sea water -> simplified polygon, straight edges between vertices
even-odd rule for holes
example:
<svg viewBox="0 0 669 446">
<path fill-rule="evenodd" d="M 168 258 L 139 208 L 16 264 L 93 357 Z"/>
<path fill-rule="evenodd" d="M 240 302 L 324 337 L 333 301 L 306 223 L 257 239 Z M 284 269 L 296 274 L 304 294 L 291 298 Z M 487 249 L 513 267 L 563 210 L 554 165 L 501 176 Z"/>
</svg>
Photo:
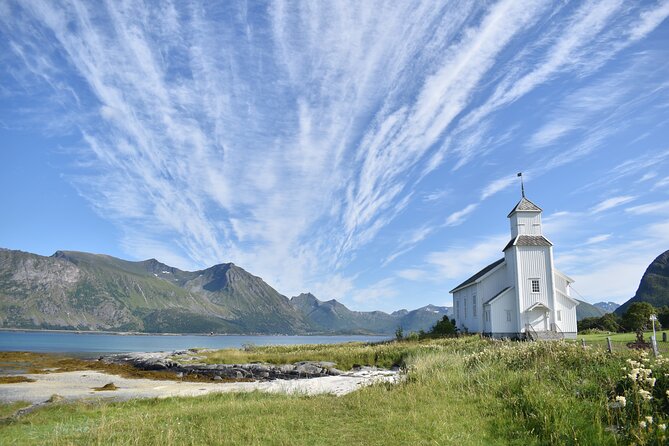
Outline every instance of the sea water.
<svg viewBox="0 0 669 446">
<path fill-rule="evenodd" d="M 307 344 L 326 344 L 358 341 L 365 342 L 376 342 L 386 340 L 389 336 L 368 336 L 362 335 L 340 336 L 320 336 L 224 335 L 153 335 L 94 333 L 84 332 L 23 331 L 0 331 L 0 351 L 16 351 L 72 353 L 87 355 L 98 353 L 146 352 L 157 351 L 167 351 L 191 348 L 237 348 L 247 345 L 284 345 Z"/>
</svg>

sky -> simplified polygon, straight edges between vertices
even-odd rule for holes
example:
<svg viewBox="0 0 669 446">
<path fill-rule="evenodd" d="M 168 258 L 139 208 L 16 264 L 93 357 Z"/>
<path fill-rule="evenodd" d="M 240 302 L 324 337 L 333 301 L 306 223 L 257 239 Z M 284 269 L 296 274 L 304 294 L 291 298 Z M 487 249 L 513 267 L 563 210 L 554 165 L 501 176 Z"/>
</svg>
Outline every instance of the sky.
<svg viewBox="0 0 669 446">
<path fill-rule="evenodd" d="M 103 253 L 131 260 L 154 258 L 188 271 L 230 261 L 259 276 L 287 297 L 309 291 L 322 300 L 337 299 L 354 310 L 389 310 L 451 304 L 450 289 L 499 257 L 510 236 L 507 214 L 521 197 L 517 172 L 523 172 L 527 197 L 543 208 L 544 234 L 553 242 L 556 266 L 574 279 L 575 296 L 589 302 L 623 302 L 633 295 L 646 266 L 669 245 L 669 1 L 394 1 L 248 2 L 226 1 L 0 1 L 0 246 L 48 255 L 60 249 Z"/>
</svg>

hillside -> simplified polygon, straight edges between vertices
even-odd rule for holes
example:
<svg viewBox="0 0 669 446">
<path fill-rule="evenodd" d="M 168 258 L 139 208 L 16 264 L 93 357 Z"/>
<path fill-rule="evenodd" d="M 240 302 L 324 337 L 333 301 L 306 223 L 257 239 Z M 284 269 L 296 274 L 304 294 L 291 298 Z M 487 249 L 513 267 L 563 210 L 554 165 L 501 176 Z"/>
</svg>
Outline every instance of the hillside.
<svg viewBox="0 0 669 446">
<path fill-rule="evenodd" d="M 401 324 L 406 324 L 405 330 L 429 329 L 441 316 L 440 306 L 430 310 L 418 309 L 400 316 L 379 312 L 354 312 L 335 300 L 322 302 L 311 295 L 300 295 L 290 300 L 275 290 L 260 278 L 231 263 L 220 264 L 206 269 L 191 272 L 172 267 L 154 259 L 132 262 L 104 255 L 70 251 L 59 251 L 48 257 L 20 251 L 0 249 L 0 327 L 8 328 L 96 330 L 187 333 L 286 334 L 327 333 L 391 334 Z"/>
<path fill-rule="evenodd" d="M 641 279 L 639 286 L 634 296 L 614 311 L 621 316 L 633 302 L 647 302 L 658 308 L 669 304 L 669 250 L 661 254 L 649 265 Z"/>
<path fill-rule="evenodd" d="M 600 308 L 596 306 L 580 300 L 576 299 L 580 304 L 576 306 L 576 310 L 577 320 L 579 321 L 585 318 L 594 317 L 600 317 L 607 313 L 607 312 Z"/>
</svg>

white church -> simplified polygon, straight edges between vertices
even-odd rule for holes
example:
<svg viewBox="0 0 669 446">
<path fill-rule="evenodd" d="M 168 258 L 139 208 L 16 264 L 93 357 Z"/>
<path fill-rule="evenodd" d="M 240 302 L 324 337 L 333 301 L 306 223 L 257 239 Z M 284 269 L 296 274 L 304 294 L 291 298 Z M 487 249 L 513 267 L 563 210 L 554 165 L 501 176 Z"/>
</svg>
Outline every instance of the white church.
<svg viewBox="0 0 669 446">
<path fill-rule="evenodd" d="M 575 338 L 577 333 L 576 307 L 579 303 L 570 296 L 570 284 L 575 281 L 554 267 L 552 243 L 542 234 L 541 209 L 525 197 L 524 190 L 522 198 L 506 217 L 510 219 L 511 239 L 503 249 L 504 257 L 485 267 L 452 290 L 456 327 L 462 331 L 477 332 L 496 338 L 527 339 L 533 340 L 548 339 Z"/>
</svg>

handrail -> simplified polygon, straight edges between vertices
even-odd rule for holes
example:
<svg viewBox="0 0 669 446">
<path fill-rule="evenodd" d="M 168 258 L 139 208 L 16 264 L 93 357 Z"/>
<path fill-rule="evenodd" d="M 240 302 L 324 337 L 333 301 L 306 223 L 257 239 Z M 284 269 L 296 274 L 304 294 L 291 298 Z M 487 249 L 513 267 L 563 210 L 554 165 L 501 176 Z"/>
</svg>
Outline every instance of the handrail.
<svg viewBox="0 0 669 446">
<path fill-rule="evenodd" d="M 559 334 L 563 334 L 562 330 L 559 327 L 556 323 L 551 323 L 551 329 L 554 331 Z"/>
<path fill-rule="evenodd" d="M 538 338 L 538 336 L 532 325 L 528 323 L 525 328 L 526 328 L 526 333 L 530 340 L 536 341 Z"/>
</svg>

